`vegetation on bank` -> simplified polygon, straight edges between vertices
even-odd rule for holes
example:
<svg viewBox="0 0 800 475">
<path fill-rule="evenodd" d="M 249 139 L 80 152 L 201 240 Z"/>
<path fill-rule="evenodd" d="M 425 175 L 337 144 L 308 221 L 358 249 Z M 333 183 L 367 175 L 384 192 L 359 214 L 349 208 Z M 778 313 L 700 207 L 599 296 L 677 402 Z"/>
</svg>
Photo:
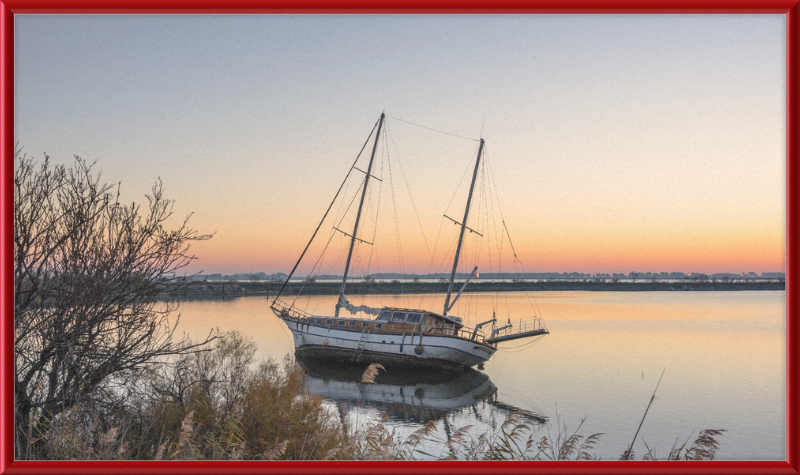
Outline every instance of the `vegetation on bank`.
<svg viewBox="0 0 800 475">
<path fill-rule="evenodd" d="M 349 425 L 347 419 L 319 397 L 303 392 L 303 370 L 289 358 L 280 363 L 253 361 L 256 345 L 236 332 L 216 339 L 211 350 L 182 356 L 160 370 L 145 374 L 114 391 L 93 393 L 84 400 L 53 416 L 51 424 L 45 429 L 30 431 L 17 454 L 17 459 L 60 460 L 596 460 L 595 447 L 602 434 L 582 435 L 580 425 L 573 431 L 560 419 L 554 424 L 537 424 L 512 412 L 495 432 L 476 433 L 470 425 L 454 430 L 448 438 L 443 435 L 432 421 L 404 439 L 387 426 L 385 416 L 359 427 Z M 639 460 L 712 460 L 715 455 L 721 430 L 703 430 L 692 442 L 677 443 L 665 455 L 646 448 Z M 370 365 L 362 378 L 362 384 L 372 384 L 379 377 L 377 365 Z"/>
<path fill-rule="evenodd" d="M 176 275 L 195 258 L 189 251 L 191 243 L 211 238 L 190 228 L 187 217 L 174 223 L 172 212 L 173 202 L 165 197 L 159 180 L 142 203 L 120 201 L 119 185 L 104 184 L 92 165 L 76 157 L 71 166 L 53 165 L 46 156 L 41 164 L 17 150 L 15 154 L 14 191 L 14 311 L 15 377 L 14 383 L 16 454 L 24 458 L 51 458 L 41 434 L 47 434 L 69 414 L 81 413 L 85 405 L 123 404 L 115 396 L 131 387 L 129 382 L 159 368 L 159 362 L 200 352 L 214 338 L 192 342 L 175 334 L 177 303 L 157 301 L 166 281 L 178 292 L 191 282 Z"/>
</svg>

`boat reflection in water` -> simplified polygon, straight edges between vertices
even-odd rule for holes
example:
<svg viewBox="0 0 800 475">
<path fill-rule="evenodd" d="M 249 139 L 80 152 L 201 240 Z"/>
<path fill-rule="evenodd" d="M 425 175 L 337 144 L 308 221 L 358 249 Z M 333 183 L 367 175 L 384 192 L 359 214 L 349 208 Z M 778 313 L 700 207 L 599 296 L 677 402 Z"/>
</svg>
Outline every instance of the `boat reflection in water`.
<svg viewBox="0 0 800 475">
<path fill-rule="evenodd" d="M 403 370 L 395 368 L 388 372 L 379 371 L 374 383 L 361 383 L 361 376 L 368 365 L 346 365 L 321 362 L 317 360 L 298 360 L 305 373 L 304 385 L 308 393 L 320 396 L 336 405 L 342 414 L 356 408 L 369 408 L 385 413 L 390 421 L 408 424 L 425 424 L 429 421 L 443 420 L 448 426 L 448 415 L 469 413 L 468 418 L 488 422 L 499 419 L 501 423 L 509 412 L 520 412 L 523 419 L 539 424 L 546 422 L 547 418 L 530 411 L 525 411 L 497 400 L 498 389 L 486 374 L 469 368 L 462 372 L 428 372 L 417 370 Z"/>
</svg>

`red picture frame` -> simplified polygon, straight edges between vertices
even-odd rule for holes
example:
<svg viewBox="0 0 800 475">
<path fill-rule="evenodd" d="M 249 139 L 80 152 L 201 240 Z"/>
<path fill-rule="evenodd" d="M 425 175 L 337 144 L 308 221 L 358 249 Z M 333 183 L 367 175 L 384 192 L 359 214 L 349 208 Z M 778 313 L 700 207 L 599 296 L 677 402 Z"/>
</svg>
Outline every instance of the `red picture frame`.
<svg viewBox="0 0 800 475">
<path fill-rule="evenodd" d="M 33 473 L 266 473 L 498 473 L 731 473 L 800 474 L 800 295 L 798 257 L 800 253 L 800 113 L 800 0 L 383 0 L 379 2 L 363 0 L 234 0 L 223 3 L 218 0 L 0 0 L 0 65 L 0 108 L 2 112 L 0 174 L 0 339 L 0 474 Z M 533 462 L 311 462 L 161 461 L 157 462 L 121 461 L 15 461 L 13 446 L 13 380 L 14 364 L 13 331 L 13 244 L 14 58 L 14 15 L 38 13 L 171 13 L 475 13 L 691 13 L 784 14 L 786 18 L 786 127 L 786 320 L 786 461 L 742 461 L 678 462 L 653 461 Z"/>
</svg>

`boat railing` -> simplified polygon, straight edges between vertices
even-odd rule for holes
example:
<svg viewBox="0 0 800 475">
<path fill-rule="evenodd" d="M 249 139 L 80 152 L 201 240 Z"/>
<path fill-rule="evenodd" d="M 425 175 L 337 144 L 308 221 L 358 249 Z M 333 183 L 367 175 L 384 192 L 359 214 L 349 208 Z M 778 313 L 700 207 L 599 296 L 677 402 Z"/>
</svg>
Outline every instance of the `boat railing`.
<svg viewBox="0 0 800 475">
<path fill-rule="evenodd" d="M 308 313 L 298 309 L 282 301 L 278 300 L 271 305 L 272 308 L 277 309 L 280 313 L 286 317 L 300 319 L 309 318 L 313 316 Z"/>
<path fill-rule="evenodd" d="M 502 328 L 492 332 L 489 341 L 501 341 L 513 339 L 529 335 L 534 336 L 539 334 L 548 333 L 547 329 L 538 317 L 524 320 L 522 319 L 515 320 L 510 320 L 509 323 Z"/>
<path fill-rule="evenodd" d="M 482 341 L 485 339 L 485 335 L 481 330 L 477 330 L 453 324 L 437 324 L 428 332 L 434 334 L 438 334 L 457 337 L 469 340 Z"/>
</svg>

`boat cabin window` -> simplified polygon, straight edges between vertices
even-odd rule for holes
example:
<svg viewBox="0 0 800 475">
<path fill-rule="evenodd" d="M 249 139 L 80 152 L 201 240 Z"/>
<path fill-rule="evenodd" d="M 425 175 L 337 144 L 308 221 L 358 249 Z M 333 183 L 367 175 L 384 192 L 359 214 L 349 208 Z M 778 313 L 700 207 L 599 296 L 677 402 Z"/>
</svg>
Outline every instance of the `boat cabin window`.
<svg viewBox="0 0 800 475">
<path fill-rule="evenodd" d="M 362 326 L 361 324 L 362 327 L 367 327 L 369 326 L 369 322 L 362 322 Z"/>
<path fill-rule="evenodd" d="M 376 323 L 375 325 L 375 329 L 379 329 L 382 328 L 383 324 L 384 323 Z"/>
<path fill-rule="evenodd" d="M 355 322 L 356 323 L 354 320 L 350 320 L 352 321 L 349 321 L 349 326 L 355 326 Z"/>
<path fill-rule="evenodd" d="M 422 317 L 422 313 L 409 313 L 407 320 L 408 323 L 420 323 Z"/>
<path fill-rule="evenodd" d="M 391 321 L 394 322 L 401 322 L 405 321 L 406 316 L 406 312 L 397 312 L 397 311 L 392 314 L 392 318 Z"/>
<path fill-rule="evenodd" d="M 380 321 L 387 321 L 387 323 L 390 319 L 391 312 L 387 310 L 388 311 L 383 311 L 380 315 L 377 320 Z"/>
<path fill-rule="evenodd" d="M 340 320 L 339 322 L 338 320 L 338 325 L 340 326 L 344 326 L 345 322 L 344 320 Z"/>
<path fill-rule="evenodd" d="M 332 320 L 330 319 L 328 319 L 327 322 L 328 325 L 332 324 Z"/>
</svg>

